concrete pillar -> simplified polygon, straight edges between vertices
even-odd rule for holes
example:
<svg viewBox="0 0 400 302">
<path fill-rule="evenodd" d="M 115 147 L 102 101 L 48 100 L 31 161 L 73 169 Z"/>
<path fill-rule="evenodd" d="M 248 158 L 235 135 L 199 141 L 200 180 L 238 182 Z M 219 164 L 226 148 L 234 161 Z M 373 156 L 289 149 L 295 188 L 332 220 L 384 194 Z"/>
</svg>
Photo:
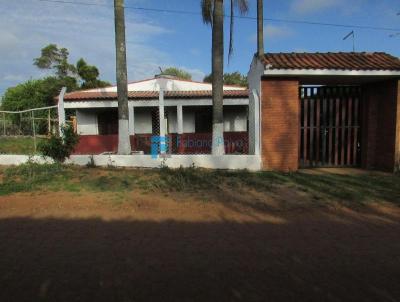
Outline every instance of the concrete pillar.
<svg viewBox="0 0 400 302">
<path fill-rule="evenodd" d="M 183 107 L 182 105 L 178 105 L 177 108 L 177 133 L 179 134 L 183 134 Z"/>
<path fill-rule="evenodd" d="M 134 122 L 134 109 L 133 104 L 129 104 L 128 111 L 129 109 L 129 135 L 131 136 L 135 135 Z"/>
<path fill-rule="evenodd" d="M 167 147 L 166 142 L 166 129 L 164 105 L 164 90 L 162 87 L 159 92 L 159 115 L 160 131 L 160 135 L 159 133 L 160 139 L 160 153 L 165 155 Z"/>
<path fill-rule="evenodd" d="M 59 133 L 61 136 L 62 132 L 62 129 L 65 124 L 65 113 L 64 102 L 64 98 L 66 91 L 67 87 L 63 87 L 59 95 L 58 102 L 58 113 L 59 129 Z"/>
<path fill-rule="evenodd" d="M 184 144 L 182 140 L 183 128 L 183 107 L 182 105 L 178 105 L 177 108 L 177 149 L 179 154 L 185 153 L 184 152 Z"/>
</svg>

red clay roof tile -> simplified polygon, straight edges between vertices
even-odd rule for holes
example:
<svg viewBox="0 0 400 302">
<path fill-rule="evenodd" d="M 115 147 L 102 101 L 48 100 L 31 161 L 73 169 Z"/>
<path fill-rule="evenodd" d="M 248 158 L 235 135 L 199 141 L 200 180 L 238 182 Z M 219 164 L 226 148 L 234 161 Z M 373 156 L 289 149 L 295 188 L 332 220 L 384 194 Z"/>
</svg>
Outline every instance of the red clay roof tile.
<svg viewBox="0 0 400 302">
<path fill-rule="evenodd" d="M 110 100 L 117 99 L 117 93 L 113 92 L 89 92 L 77 91 L 66 94 L 64 98 L 65 101 L 75 101 L 98 100 Z M 169 98 L 212 98 L 212 91 L 166 91 L 164 96 L 168 99 Z M 158 92 L 152 91 L 129 91 L 128 94 L 128 98 L 132 100 L 145 100 L 158 99 L 159 95 Z M 224 97 L 229 98 L 247 98 L 249 93 L 248 90 L 224 90 Z"/>
<path fill-rule="evenodd" d="M 315 69 L 338 70 L 383 70 L 400 71 L 400 59 L 391 55 L 382 52 L 368 53 L 364 52 L 356 53 L 345 53 L 341 52 L 337 53 L 266 53 L 263 60 L 264 64 L 270 66 L 269 69 Z"/>
</svg>

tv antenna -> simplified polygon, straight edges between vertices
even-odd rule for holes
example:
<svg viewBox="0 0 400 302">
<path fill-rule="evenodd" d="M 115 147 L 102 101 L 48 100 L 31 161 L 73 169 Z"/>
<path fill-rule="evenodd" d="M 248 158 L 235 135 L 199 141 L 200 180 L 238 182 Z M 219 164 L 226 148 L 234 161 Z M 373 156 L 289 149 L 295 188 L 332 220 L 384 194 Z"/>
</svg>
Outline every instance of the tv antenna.
<svg viewBox="0 0 400 302">
<path fill-rule="evenodd" d="M 353 29 L 351 32 L 346 35 L 343 39 L 343 41 L 347 40 L 348 38 L 352 37 L 353 45 L 353 52 L 355 52 L 355 33 Z"/>
</svg>

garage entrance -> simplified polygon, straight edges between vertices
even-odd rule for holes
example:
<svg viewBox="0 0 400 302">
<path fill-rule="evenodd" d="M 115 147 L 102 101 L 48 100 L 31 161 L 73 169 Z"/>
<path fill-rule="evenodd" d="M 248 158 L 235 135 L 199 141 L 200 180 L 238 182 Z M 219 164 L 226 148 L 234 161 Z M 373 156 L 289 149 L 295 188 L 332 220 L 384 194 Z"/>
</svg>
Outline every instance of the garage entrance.
<svg viewBox="0 0 400 302">
<path fill-rule="evenodd" d="M 355 167 L 360 166 L 361 162 L 361 105 L 362 107 L 361 94 L 361 86 L 302 86 L 299 91 L 301 108 L 300 117 L 300 148 L 299 152 L 300 160 L 300 166 L 304 168 L 311 167 Z"/>
</svg>

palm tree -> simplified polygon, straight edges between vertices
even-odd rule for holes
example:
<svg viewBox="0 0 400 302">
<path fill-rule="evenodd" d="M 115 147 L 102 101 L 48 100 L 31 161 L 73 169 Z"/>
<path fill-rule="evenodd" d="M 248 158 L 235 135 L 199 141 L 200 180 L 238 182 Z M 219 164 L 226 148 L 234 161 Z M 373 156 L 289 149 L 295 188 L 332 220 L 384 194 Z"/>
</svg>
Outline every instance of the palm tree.
<svg viewBox="0 0 400 302">
<path fill-rule="evenodd" d="M 212 148 L 212 155 L 222 155 L 225 153 L 223 139 L 223 84 L 224 62 L 224 0 L 201 0 L 201 3 L 203 22 L 212 26 L 212 83 L 213 113 Z M 241 14 L 245 14 L 248 10 L 248 0 L 230 0 L 230 9 L 231 13 L 230 20 L 230 34 L 229 57 L 230 58 L 233 52 L 233 38 L 234 10 L 235 6 L 237 6 Z"/>
<path fill-rule="evenodd" d="M 116 72 L 117 82 L 118 104 L 118 117 L 119 121 L 118 132 L 118 155 L 129 155 L 131 152 L 131 148 L 129 134 L 129 126 L 128 99 L 127 76 L 126 49 L 125 36 L 125 25 L 124 4 L 124 0 L 114 0 L 115 22 L 115 33 L 116 55 Z"/>
<path fill-rule="evenodd" d="M 262 58 L 264 55 L 264 41 L 263 22 L 264 24 L 263 15 L 263 0 L 257 0 L 257 53 L 259 58 Z"/>
</svg>

